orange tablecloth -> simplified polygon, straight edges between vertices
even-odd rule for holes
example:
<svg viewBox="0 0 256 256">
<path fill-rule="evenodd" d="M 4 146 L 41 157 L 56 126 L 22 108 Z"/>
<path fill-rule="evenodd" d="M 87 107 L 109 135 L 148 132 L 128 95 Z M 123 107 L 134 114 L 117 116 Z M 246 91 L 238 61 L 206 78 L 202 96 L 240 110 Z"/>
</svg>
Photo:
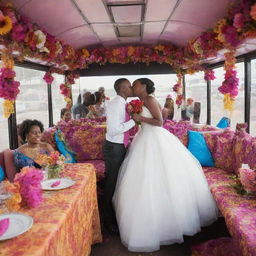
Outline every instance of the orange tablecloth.
<svg viewBox="0 0 256 256">
<path fill-rule="evenodd" d="M 68 176 L 77 182 L 75 185 L 64 190 L 44 192 L 44 201 L 39 207 L 32 209 L 21 209 L 20 211 L 34 218 L 34 223 L 32 228 L 27 232 L 13 239 L 0 242 L 0 255 L 11 256 L 79 256 L 81 255 L 86 256 L 90 254 L 92 244 L 102 241 L 96 191 L 96 177 L 93 165 L 89 164 L 67 164 L 62 176 Z"/>
</svg>

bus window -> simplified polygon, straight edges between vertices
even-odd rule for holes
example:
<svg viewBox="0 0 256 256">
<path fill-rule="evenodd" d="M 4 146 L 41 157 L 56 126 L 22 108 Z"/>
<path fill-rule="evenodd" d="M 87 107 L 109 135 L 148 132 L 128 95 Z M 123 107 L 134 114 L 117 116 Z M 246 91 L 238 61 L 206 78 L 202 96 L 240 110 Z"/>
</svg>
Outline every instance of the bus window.
<svg viewBox="0 0 256 256">
<path fill-rule="evenodd" d="M 17 124 L 21 123 L 24 119 L 38 119 L 43 123 L 45 128 L 49 126 L 48 103 L 47 85 L 43 78 L 45 72 L 36 70 L 29 69 L 27 68 L 15 67 L 16 74 L 16 78 L 20 83 L 20 92 L 17 98 L 16 103 L 16 112 Z"/>
<path fill-rule="evenodd" d="M 64 94 L 63 96 L 60 92 L 60 86 L 63 82 L 64 84 L 64 76 L 59 74 L 55 74 L 55 72 L 53 75 L 54 79 L 52 83 L 52 98 L 53 116 L 53 123 L 56 124 L 60 119 L 60 110 L 66 106 L 66 103 L 64 99 Z"/>
<path fill-rule="evenodd" d="M 218 87 L 220 87 L 224 79 L 224 76 L 225 72 L 223 68 L 223 67 L 215 69 L 214 68 L 216 79 L 212 81 L 211 92 L 211 121 L 212 125 L 216 125 L 219 121 L 221 118 L 225 116 L 230 118 L 231 120 L 231 126 L 232 130 L 235 130 L 237 122 L 238 123 L 243 123 L 244 121 L 244 63 L 242 62 L 236 64 L 237 77 L 239 78 L 239 93 L 235 100 L 234 107 L 234 109 L 230 115 L 224 108 L 223 103 L 223 95 L 218 91 Z"/>
<path fill-rule="evenodd" d="M 200 117 L 199 122 L 202 123 L 206 123 L 207 117 L 207 84 L 205 80 L 204 79 L 204 72 L 198 72 L 192 75 L 186 75 L 185 79 L 186 85 L 186 98 L 192 98 L 195 102 L 199 102 L 200 104 Z"/>
</svg>

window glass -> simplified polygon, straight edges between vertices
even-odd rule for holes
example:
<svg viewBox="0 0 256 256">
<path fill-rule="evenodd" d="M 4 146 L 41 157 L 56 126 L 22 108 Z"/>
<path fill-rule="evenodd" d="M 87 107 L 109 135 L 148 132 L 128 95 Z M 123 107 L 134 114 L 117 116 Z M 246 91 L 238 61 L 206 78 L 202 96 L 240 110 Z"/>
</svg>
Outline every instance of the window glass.
<svg viewBox="0 0 256 256">
<path fill-rule="evenodd" d="M 47 85 L 43 78 L 45 72 L 26 68 L 19 67 L 15 67 L 16 74 L 16 78 L 20 83 L 20 92 L 16 100 L 17 124 L 21 123 L 24 119 L 36 119 L 40 121 L 44 124 L 44 128 L 47 128 L 49 125 L 48 106 L 48 102 Z"/>
</svg>

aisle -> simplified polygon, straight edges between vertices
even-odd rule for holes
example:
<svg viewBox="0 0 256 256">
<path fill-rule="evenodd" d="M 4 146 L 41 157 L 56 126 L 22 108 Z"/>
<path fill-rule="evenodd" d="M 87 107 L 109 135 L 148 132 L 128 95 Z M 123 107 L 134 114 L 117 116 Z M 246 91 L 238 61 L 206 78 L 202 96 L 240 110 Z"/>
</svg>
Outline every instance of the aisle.
<svg viewBox="0 0 256 256">
<path fill-rule="evenodd" d="M 217 221 L 210 226 L 204 229 L 199 233 L 193 237 L 186 237 L 184 244 L 176 244 L 169 246 L 162 246 L 160 251 L 156 252 L 148 253 L 134 253 L 130 252 L 122 245 L 119 236 L 110 236 L 103 231 L 104 241 L 102 244 L 93 245 L 92 249 L 91 256 L 191 256 L 191 252 L 190 247 L 191 245 L 196 244 L 212 239 L 220 237 L 225 237 L 229 236 L 228 232 L 226 229 L 225 223 L 223 218 L 219 218 Z"/>
</svg>

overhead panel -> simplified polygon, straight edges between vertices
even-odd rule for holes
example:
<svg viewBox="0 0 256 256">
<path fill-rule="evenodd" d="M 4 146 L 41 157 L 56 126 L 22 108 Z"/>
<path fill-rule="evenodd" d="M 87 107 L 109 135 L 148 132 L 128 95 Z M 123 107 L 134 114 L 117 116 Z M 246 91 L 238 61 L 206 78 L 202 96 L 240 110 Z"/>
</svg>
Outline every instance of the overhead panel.
<svg viewBox="0 0 256 256">
<path fill-rule="evenodd" d="M 180 46 L 185 46 L 190 39 L 201 35 L 199 34 L 205 30 L 200 27 L 196 26 L 182 22 L 170 21 L 166 27 L 166 28 L 160 38 L 160 40 L 170 41 L 174 44 Z"/>
<path fill-rule="evenodd" d="M 207 29 L 211 28 L 215 25 L 218 20 L 225 16 L 228 8 L 233 2 L 238 2 L 234 0 L 213 0 L 215 1 L 209 0 L 184 0 L 180 2 L 180 3 L 170 19 L 170 20 L 181 21 L 197 25 L 203 28 Z"/>
<path fill-rule="evenodd" d="M 83 13 L 90 23 L 94 23 L 109 22 L 111 21 L 109 16 L 103 3 L 101 0 L 75 0 L 75 1 Z"/>
<path fill-rule="evenodd" d="M 88 26 L 81 26 L 83 27 L 76 28 L 68 31 L 62 34 L 61 33 L 60 39 L 64 40 L 67 43 L 73 46 L 74 48 L 79 49 L 84 47 L 88 47 L 96 45 L 100 43 L 100 42 L 98 39 Z"/>
<path fill-rule="evenodd" d="M 57 36 L 63 32 L 78 26 L 85 24 L 85 22 L 79 13 L 74 7 L 70 0 L 48 0 L 40 1 L 32 0 L 25 5 L 21 8 L 20 13 L 30 18 L 31 21 L 35 22 L 39 25 L 49 33 L 53 35 L 57 35 Z"/>
<path fill-rule="evenodd" d="M 159 0 L 157 1 L 153 0 L 149 0 L 146 8 L 145 19 L 143 35 L 143 39 L 145 43 L 150 42 L 147 40 L 150 40 L 153 44 L 153 42 L 157 42 L 162 31 L 170 15 L 173 11 L 175 7 L 177 1 L 175 0 Z"/>
</svg>

